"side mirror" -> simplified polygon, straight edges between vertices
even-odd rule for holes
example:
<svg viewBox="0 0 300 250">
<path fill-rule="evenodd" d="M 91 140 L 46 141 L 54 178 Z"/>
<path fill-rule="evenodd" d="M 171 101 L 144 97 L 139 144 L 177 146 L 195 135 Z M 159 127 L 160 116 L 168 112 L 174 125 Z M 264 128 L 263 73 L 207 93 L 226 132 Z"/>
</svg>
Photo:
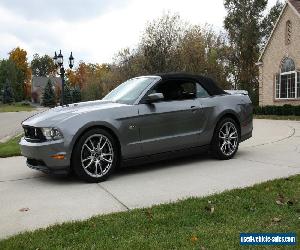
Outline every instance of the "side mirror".
<svg viewBox="0 0 300 250">
<path fill-rule="evenodd" d="M 151 93 L 153 94 L 149 94 L 146 99 L 146 102 L 149 103 L 153 103 L 158 102 L 164 100 L 164 95 L 161 93 Z"/>
</svg>

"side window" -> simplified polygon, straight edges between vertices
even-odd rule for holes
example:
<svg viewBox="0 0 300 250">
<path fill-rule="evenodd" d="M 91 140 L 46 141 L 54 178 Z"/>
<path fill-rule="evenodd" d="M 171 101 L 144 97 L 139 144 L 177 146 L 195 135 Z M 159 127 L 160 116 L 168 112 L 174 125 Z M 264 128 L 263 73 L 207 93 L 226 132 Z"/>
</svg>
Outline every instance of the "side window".
<svg viewBox="0 0 300 250">
<path fill-rule="evenodd" d="M 158 85 L 155 89 L 151 90 L 151 93 L 162 93 L 164 96 L 165 101 L 182 100 L 192 99 L 196 98 L 196 84 L 193 82 L 182 80 L 170 80 L 162 83 Z"/>
<path fill-rule="evenodd" d="M 196 87 L 195 83 L 191 82 L 185 82 L 181 84 L 181 86 L 183 90 L 183 99 L 192 99 L 196 98 Z"/>
<path fill-rule="evenodd" d="M 208 97 L 210 96 L 206 90 L 198 83 L 196 83 L 197 93 L 197 98 L 203 98 Z"/>
</svg>

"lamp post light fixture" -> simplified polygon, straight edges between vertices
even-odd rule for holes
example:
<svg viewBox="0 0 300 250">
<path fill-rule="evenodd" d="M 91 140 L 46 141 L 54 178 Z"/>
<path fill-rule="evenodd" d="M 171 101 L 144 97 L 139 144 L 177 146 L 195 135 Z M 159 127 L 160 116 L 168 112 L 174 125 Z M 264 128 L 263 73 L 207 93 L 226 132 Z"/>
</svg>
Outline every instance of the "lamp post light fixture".
<svg viewBox="0 0 300 250">
<path fill-rule="evenodd" d="M 64 104 L 64 94 L 65 76 L 65 71 L 63 63 L 63 56 L 60 49 L 60 51 L 58 55 L 57 56 L 56 50 L 53 58 L 55 66 L 59 69 L 59 73 L 61 77 L 62 82 L 61 99 L 61 106 L 65 105 Z M 74 58 L 71 51 L 71 53 L 69 57 L 69 68 L 72 69 L 74 65 Z"/>
</svg>

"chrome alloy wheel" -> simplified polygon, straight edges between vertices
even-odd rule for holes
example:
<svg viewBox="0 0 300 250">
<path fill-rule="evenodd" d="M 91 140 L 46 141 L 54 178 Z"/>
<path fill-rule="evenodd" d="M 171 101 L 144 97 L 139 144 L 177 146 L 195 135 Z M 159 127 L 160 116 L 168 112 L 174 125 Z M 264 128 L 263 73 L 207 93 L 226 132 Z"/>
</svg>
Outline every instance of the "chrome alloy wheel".
<svg viewBox="0 0 300 250">
<path fill-rule="evenodd" d="M 227 122 L 225 123 L 224 123 L 219 132 L 219 146 L 221 151 L 224 155 L 228 156 L 232 155 L 235 151 L 238 145 L 238 139 L 239 141 L 238 132 L 236 126 L 231 122 Z"/>
<path fill-rule="evenodd" d="M 112 144 L 108 138 L 104 135 L 100 134 L 94 134 L 87 138 L 84 143 L 81 149 L 81 165 L 85 172 L 92 177 L 96 177 L 96 178 L 104 176 L 110 169 L 112 165 L 114 157 L 114 153 L 113 149 Z"/>
</svg>

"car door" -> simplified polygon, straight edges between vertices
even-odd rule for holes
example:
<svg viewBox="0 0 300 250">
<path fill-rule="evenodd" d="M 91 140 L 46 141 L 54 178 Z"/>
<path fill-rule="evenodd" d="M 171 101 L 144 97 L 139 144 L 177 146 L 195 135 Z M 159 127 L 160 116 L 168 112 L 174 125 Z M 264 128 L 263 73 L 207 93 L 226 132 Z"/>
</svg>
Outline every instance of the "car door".
<svg viewBox="0 0 300 250">
<path fill-rule="evenodd" d="M 216 103 L 215 97 L 210 96 L 200 83 L 196 82 L 197 92 L 197 97 L 201 107 L 201 124 L 202 128 L 200 132 L 200 142 L 199 140 L 200 146 L 201 146 L 210 144 L 214 130 L 214 128 L 211 124 L 211 119 L 215 109 Z"/>
<path fill-rule="evenodd" d="M 194 84 L 194 93 L 186 93 L 186 96 L 182 96 L 179 98 L 165 97 L 169 94 L 164 90 L 165 100 L 156 103 L 146 104 L 138 104 L 139 114 L 139 121 L 140 139 L 143 153 L 146 155 L 170 151 L 197 146 L 199 143 L 199 135 L 202 125 L 201 112 L 202 114 L 200 103 L 196 96 L 196 90 L 195 83 L 187 80 L 177 80 L 177 84 L 173 82 L 174 86 L 179 83 L 183 87 L 187 87 L 187 89 Z M 161 92 L 161 89 L 154 89 L 150 91 Z M 160 83 L 163 84 L 173 84 L 169 82 L 167 83 Z"/>
</svg>

